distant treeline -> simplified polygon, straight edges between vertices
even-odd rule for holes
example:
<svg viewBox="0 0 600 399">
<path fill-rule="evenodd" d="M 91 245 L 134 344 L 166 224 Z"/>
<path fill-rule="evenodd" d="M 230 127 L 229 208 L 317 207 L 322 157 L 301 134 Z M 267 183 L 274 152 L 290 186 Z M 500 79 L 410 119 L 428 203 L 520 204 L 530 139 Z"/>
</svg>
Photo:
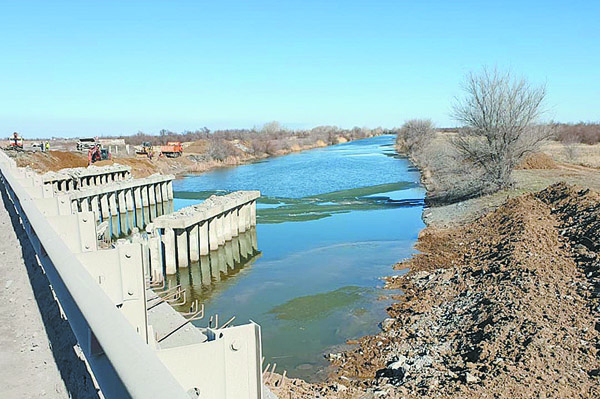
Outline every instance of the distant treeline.
<svg viewBox="0 0 600 399">
<path fill-rule="evenodd" d="M 385 133 L 384 129 L 380 128 L 371 129 L 355 127 L 351 129 L 343 129 L 336 126 L 320 126 L 307 130 L 291 130 L 285 128 L 277 122 L 272 122 L 265 125 L 261 128 L 245 129 L 234 129 L 218 130 L 212 131 L 206 127 L 192 131 L 187 130 L 181 133 L 174 132 L 166 129 L 161 130 L 158 135 L 149 134 L 142 132 L 128 136 L 111 136 L 111 137 L 124 139 L 127 144 L 138 145 L 144 142 L 151 142 L 154 144 L 165 144 L 169 141 L 180 141 L 184 142 L 202 140 L 216 140 L 220 139 L 229 141 L 236 140 L 244 141 L 261 140 L 278 140 L 295 138 L 307 143 L 311 143 L 321 140 L 328 144 L 333 144 L 338 137 L 343 137 L 349 140 L 364 138 Z"/>
<path fill-rule="evenodd" d="M 395 135 L 395 131 L 378 128 L 372 129 L 355 127 L 351 129 L 343 129 L 336 126 L 321 126 L 306 130 L 291 130 L 284 127 L 279 122 L 270 122 L 259 128 L 247 129 L 232 129 L 211 131 L 205 127 L 201 129 L 179 133 L 164 129 L 160 131 L 158 135 L 153 135 L 142 132 L 129 136 L 122 136 L 110 137 L 124 139 L 127 144 L 140 145 L 144 142 L 149 142 L 153 145 L 163 145 L 170 141 L 191 142 L 199 143 L 193 146 L 194 152 L 205 153 L 208 159 L 223 160 L 229 156 L 236 156 L 244 153 L 257 156 L 278 154 L 296 149 L 318 146 L 320 141 L 326 145 L 336 144 L 345 140 L 350 141 L 388 133 Z"/>
<path fill-rule="evenodd" d="M 568 123 L 563 123 L 551 122 L 550 125 L 553 126 L 555 134 L 554 137 L 557 141 L 568 144 L 580 143 L 592 145 L 595 144 L 600 143 L 600 123 L 590 122 Z M 437 131 L 444 133 L 455 133 L 459 131 L 460 127 L 447 127 L 445 128 L 436 128 Z"/>
<path fill-rule="evenodd" d="M 574 143 L 580 143 L 592 145 L 595 144 L 600 143 L 600 123 L 580 122 L 576 124 L 553 123 L 556 129 L 556 138 L 557 140 L 567 144 Z"/>
</svg>

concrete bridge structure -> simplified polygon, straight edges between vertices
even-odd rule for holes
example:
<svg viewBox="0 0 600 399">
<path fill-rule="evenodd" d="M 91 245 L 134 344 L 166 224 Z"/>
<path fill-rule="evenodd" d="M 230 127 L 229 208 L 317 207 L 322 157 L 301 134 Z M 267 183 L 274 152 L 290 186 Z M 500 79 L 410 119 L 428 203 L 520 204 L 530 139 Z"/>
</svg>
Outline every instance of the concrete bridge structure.
<svg viewBox="0 0 600 399">
<path fill-rule="evenodd" d="M 153 220 L 147 227 L 149 240 L 160 236 L 162 254 L 157 252 L 155 245 L 150 248 L 153 267 L 158 266 L 159 270 L 165 270 L 167 274 L 175 274 L 178 268 L 188 267 L 190 263 L 198 262 L 201 256 L 208 255 L 210 251 L 215 251 L 234 238 L 256 226 L 256 201 L 260 196 L 260 191 L 239 191 L 222 196 L 211 196 L 200 204 L 184 208 L 177 212 L 161 216 Z"/>
<path fill-rule="evenodd" d="M 109 183 L 131 179 L 131 167 L 115 164 L 109 166 L 101 167 L 91 166 L 87 168 L 73 168 L 64 170 L 57 172 L 49 172 L 41 176 L 44 185 L 52 186 L 54 192 L 66 192 L 93 186 L 98 186 Z"/>
<path fill-rule="evenodd" d="M 171 272 L 173 247 L 177 257 L 176 266 L 184 267 L 203 252 L 219 247 L 255 224 L 255 203 L 258 193 L 250 192 L 208 199 L 207 206 L 166 217 L 172 210 L 172 176 L 154 176 L 144 179 L 129 179 L 124 171 L 86 175 L 82 183 L 69 183 L 52 180 L 46 184 L 41 176 L 17 166 L 4 152 L 0 151 L 0 180 L 30 240 L 65 317 L 68 321 L 96 382 L 105 398 L 202 398 L 251 399 L 263 397 L 261 362 L 262 353 L 260 327 L 252 322 L 239 326 L 210 324 L 203 328 L 194 328 L 180 346 L 173 337 L 192 321 L 204 317 L 204 307 L 186 316 L 177 315 L 180 324 L 167 330 L 159 322 L 149 323 L 149 310 L 157 303 L 168 302 L 181 296 L 176 290 L 164 287 L 154 294 L 150 288 L 157 285 L 152 272 Z M 105 249 L 99 246 L 98 227 L 110 219 L 113 235 L 127 234 L 135 227 L 148 227 L 148 238 L 138 234 L 131 240 L 120 240 Z M 183 260 L 179 253 L 186 253 L 187 259 Z"/>
</svg>

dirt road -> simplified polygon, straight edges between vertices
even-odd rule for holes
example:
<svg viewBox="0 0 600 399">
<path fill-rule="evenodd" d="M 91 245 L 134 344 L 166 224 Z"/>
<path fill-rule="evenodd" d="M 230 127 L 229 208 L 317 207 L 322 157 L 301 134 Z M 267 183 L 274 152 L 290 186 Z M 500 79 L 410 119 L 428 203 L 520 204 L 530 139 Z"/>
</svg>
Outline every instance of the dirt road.
<svg viewBox="0 0 600 399">
<path fill-rule="evenodd" d="M 14 214 L 6 209 L 11 206 L 4 193 L 0 198 L 0 398 L 98 398 L 84 363 L 77 357 L 74 347 L 76 342 L 67 321 L 61 318 L 59 310 L 50 290 L 47 279 L 38 265 L 35 254 Z"/>
</svg>

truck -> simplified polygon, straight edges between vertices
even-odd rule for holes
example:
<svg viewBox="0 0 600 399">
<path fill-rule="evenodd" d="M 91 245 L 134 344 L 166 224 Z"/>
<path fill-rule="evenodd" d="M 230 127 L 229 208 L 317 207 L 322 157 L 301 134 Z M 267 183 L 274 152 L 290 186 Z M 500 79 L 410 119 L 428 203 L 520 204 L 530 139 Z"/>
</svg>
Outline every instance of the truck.
<svg viewBox="0 0 600 399">
<path fill-rule="evenodd" d="M 160 152 L 164 155 L 169 158 L 176 158 L 181 156 L 183 152 L 183 147 L 181 143 L 182 142 L 167 142 L 167 144 L 160 147 Z"/>
<path fill-rule="evenodd" d="M 93 147 L 95 147 L 98 143 L 97 138 L 80 138 L 78 141 L 77 146 L 77 150 L 80 151 L 84 151 L 88 150 Z"/>
</svg>

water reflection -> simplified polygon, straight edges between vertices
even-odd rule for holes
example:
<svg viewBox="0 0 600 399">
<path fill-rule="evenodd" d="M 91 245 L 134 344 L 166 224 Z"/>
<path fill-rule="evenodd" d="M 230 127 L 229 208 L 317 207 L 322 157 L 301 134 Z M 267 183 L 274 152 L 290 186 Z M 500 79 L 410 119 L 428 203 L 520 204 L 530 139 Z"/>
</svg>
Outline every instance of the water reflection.
<svg viewBox="0 0 600 399">
<path fill-rule="evenodd" d="M 258 249 L 256 229 L 254 228 L 233 238 L 218 249 L 200 257 L 199 261 L 191 263 L 188 268 L 179 268 L 177 274 L 166 277 L 171 287 L 179 284 L 186 289 L 186 303 L 177 309 L 184 312 L 196 299 L 201 303 L 227 288 L 235 277 L 260 257 L 261 253 Z"/>
</svg>

